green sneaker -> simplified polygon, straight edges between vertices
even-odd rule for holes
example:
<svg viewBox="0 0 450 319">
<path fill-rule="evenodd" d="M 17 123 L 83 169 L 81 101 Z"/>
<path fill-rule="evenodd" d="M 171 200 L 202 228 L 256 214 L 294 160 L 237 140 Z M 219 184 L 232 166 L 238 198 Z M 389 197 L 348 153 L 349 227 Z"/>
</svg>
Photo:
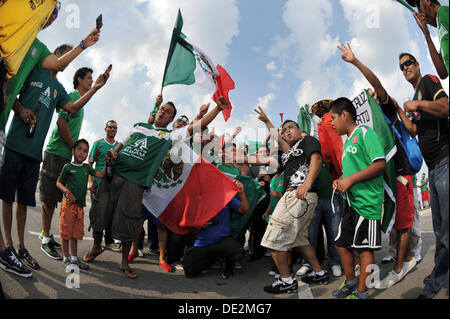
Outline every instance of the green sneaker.
<svg viewBox="0 0 450 319">
<path fill-rule="evenodd" d="M 351 294 L 346 297 L 346 299 L 369 299 L 369 297 L 368 293 L 360 294 L 358 294 L 360 293 L 356 290 L 351 293 Z"/>
<path fill-rule="evenodd" d="M 52 241 L 48 242 L 50 243 L 44 244 L 41 243 L 41 250 L 49 257 L 56 260 L 61 260 L 62 258 L 62 257 L 55 249 L 54 245 Z"/>
<path fill-rule="evenodd" d="M 354 292 L 357 292 L 358 290 L 358 283 L 357 283 L 354 288 L 347 286 L 347 280 L 344 280 L 344 281 L 338 289 L 338 290 L 332 292 L 332 296 L 336 298 L 344 298 L 350 295 Z"/>
<path fill-rule="evenodd" d="M 61 245 L 57 242 L 54 239 L 53 234 L 50 234 L 51 242 L 53 243 L 53 247 L 56 248 L 61 249 Z M 42 230 L 39 236 L 39 237 L 41 240 L 42 242 L 43 236 L 43 232 Z"/>
</svg>

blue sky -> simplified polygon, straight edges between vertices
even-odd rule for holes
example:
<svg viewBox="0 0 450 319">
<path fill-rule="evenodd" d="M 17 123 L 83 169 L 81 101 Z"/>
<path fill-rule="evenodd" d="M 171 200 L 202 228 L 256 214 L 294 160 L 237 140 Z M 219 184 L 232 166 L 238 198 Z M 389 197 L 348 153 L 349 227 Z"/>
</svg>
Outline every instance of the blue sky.
<svg viewBox="0 0 450 319">
<path fill-rule="evenodd" d="M 318 100 L 346 96 L 352 98 L 369 85 L 356 70 L 342 61 L 336 46 L 340 41 L 350 41 L 358 57 L 379 76 L 389 93 L 400 101 L 412 96 L 414 90 L 404 79 L 398 67 L 398 53 L 407 50 L 418 57 L 423 74 L 436 73 L 431 63 L 424 38 L 410 12 L 392 0 L 363 1 L 359 0 L 320 0 L 316 1 L 298 0 L 277 1 L 271 0 L 141 0 L 128 1 L 112 0 L 107 1 L 93 0 L 63 1 L 61 13 L 56 22 L 37 36 L 52 50 L 61 43 L 77 44 L 95 25 L 95 17 L 102 12 L 104 24 L 100 41 L 93 47 L 82 53 L 58 78 L 70 93 L 73 73 L 80 67 L 89 66 L 94 68 L 94 78 L 110 64 L 114 64 L 110 79 L 106 86 L 94 96 L 85 109 L 85 121 L 80 135 L 92 142 L 104 136 L 104 122 L 115 118 L 119 123 L 118 139 L 123 138 L 134 123 L 146 120 L 161 86 L 162 75 L 171 35 L 178 8 L 182 10 L 184 22 L 183 32 L 213 59 L 224 67 L 236 83 L 236 89 L 229 93 L 234 107 L 231 118 L 226 124 L 221 115 L 212 123 L 218 133 L 232 131 L 238 124 L 247 130 L 265 127 L 257 120 L 253 109 L 261 104 L 275 124 L 280 124 L 279 112 L 285 113 L 284 118 L 296 119 L 299 105 L 314 103 Z M 202 103 L 211 102 L 212 93 L 199 86 L 172 85 L 164 88 L 164 101 L 172 100 L 177 106 L 179 114 L 185 114 L 192 120 Z M 432 28 L 431 32 L 437 42 L 436 30 Z M 448 79 L 442 85 L 448 91 Z M 51 129 L 57 120 L 55 115 Z M 448 1 L 440 1 L 447 6 Z"/>
</svg>

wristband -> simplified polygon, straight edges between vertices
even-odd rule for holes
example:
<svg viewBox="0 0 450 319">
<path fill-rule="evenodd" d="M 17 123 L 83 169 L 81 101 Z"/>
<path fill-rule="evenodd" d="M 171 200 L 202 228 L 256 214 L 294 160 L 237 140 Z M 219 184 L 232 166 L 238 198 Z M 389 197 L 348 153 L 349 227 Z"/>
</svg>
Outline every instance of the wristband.
<svg viewBox="0 0 450 319">
<path fill-rule="evenodd" d="M 84 50 L 86 49 L 86 47 L 84 43 L 84 40 L 81 40 L 80 43 L 81 48 Z"/>
</svg>

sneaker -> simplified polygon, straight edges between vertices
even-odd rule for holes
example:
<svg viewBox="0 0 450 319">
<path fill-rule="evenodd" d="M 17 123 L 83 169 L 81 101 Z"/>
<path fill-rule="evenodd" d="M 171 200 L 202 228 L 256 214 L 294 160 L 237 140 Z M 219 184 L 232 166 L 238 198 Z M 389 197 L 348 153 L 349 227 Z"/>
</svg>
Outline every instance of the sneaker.
<svg viewBox="0 0 450 319">
<path fill-rule="evenodd" d="M 5 271 L 10 272 L 22 277 L 28 278 L 32 277 L 32 272 L 28 269 L 24 267 L 24 266 L 12 251 L 8 247 L 6 250 L 1 253 L 0 254 L 0 268 L 4 270 Z"/>
<path fill-rule="evenodd" d="M 234 273 L 233 266 L 233 262 L 227 261 L 225 262 L 224 263 L 224 267 L 221 273 L 221 277 L 224 279 L 231 279 Z"/>
<path fill-rule="evenodd" d="M 325 270 L 323 275 L 318 275 L 318 274 L 313 272 L 310 274 L 301 278 L 302 282 L 309 284 L 322 284 L 327 285 L 329 281 L 329 276 L 327 270 L 326 272 Z"/>
<path fill-rule="evenodd" d="M 395 261 L 395 257 L 391 256 L 392 255 L 388 255 L 386 256 L 382 259 L 382 263 L 385 264 L 391 263 L 391 262 Z"/>
<path fill-rule="evenodd" d="M 414 257 L 416 261 L 417 265 L 418 264 L 421 262 L 422 258 L 420 255 L 415 255 L 415 257 Z"/>
<path fill-rule="evenodd" d="M 121 252 L 121 245 L 118 244 L 114 242 L 106 245 L 105 246 L 105 247 L 115 252 Z"/>
<path fill-rule="evenodd" d="M 361 294 L 356 290 L 351 293 L 351 294 L 346 297 L 346 299 L 369 299 L 369 297 L 368 293 L 365 293 Z"/>
<path fill-rule="evenodd" d="M 40 268 L 40 267 L 36 260 L 31 256 L 26 248 L 22 248 L 24 249 L 19 249 L 18 253 L 19 253 L 18 257 L 25 263 L 30 267 L 36 270 Z"/>
<path fill-rule="evenodd" d="M 54 240 L 53 234 L 50 234 L 50 240 L 53 244 L 54 248 L 62 249 L 61 248 L 61 244 L 60 244 Z M 43 232 L 42 230 L 39 236 L 42 242 L 43 236 Z"/>
<path fill-rule="evenodd" d="M 81 269 L 84 270 L 88 270 L 90 269 L 89 265 L 82 261 L 81 258 L 77 258 L 77 260 L 76 261 L 72 260 L 71 261 L 72 264 L 77 266 Z"/>
<path fill-rule="evenodd" d="M 402 270 L 403 276 L 404 276 L 416 266 L 417 262 L 415 258 L 413 256 L 413 259 L 409 262 L 404 262 L 403 265 Z"/>
<path fill-rule="evenodd" d="M 332 292 L 332 296 L 336 298 L 344 298 L 350 295 L 356 291 L 357 293 L 358 288 L 358 284 L 355 285 L 355 287 L 349 287 L 347 284 L 347 280 L 344 280 L 344 281 L 341 285 L 337 290 Z"/>
<path fill-rule="evenodd" d="M 140 257 L 144 257 L 144 254 L 142 250 L 138 249 L 138 256 Z"/>
<path fill-rule="evenodd" d="M 56 250 L 52 241 L 48 242 L 50 243 L 44 244 L 41 243 L 41 250 L 49 257 L 56 260 L 61 260 L 62 258 L 62 257 Z"/>
<path fill-rule="evenodd" d="M 178 261 L 172 264 L 170 265 L 177 270 L 184 270 L 182 263 L 183 262 Z"/>
<path fill-rule="evenodd" d="M 403 278 L 403 274 L 402 270 L 398 275 L 393 269 L 384 279 L 379 282 L 375 284 L 374 288 L 379 289 L 386 289 L 391 287 L 401 280 Z"/>
<path fill-rule="evenodd" d="M 334 277 L 339 277 L 343 275 L 342 270 L 340 265 L 332 265 L 331 268 L 332 273 Z"/>
<path fill-rule="evenodd" d="M 70 259 L 71 258 L 67 258 L 67 259 L 64 260 L 64 258 L 62 264 L 64 268 L 66 268 L 71 265 L 72 265 L 72 263 Z"/>
<path fill-rule="evenodd" d="M 297 291 L 298 287 L 298 283 L 296 279 L 294 279 L 292 283 L 288 284 L 284 282 L 280 279 L 277 279 L 272 285 L 264 287 L 264 291 L 268 293 L 276 294 L 287 293 L 292 293 Z"/>
<path fill-rule="evenodd" d="M 309 265 L 302 265 L 298 271 L 297 271 L 296 275 L 299 276 L 303 276 L 311 272 L 312 270 Z"/>
</svg>

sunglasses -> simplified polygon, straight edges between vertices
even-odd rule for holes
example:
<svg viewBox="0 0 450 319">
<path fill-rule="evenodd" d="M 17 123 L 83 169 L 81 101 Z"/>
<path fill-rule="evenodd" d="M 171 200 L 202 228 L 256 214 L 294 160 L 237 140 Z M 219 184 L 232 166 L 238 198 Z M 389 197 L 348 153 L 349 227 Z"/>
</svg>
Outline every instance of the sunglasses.
<svg viewBox="0 0 450 319">
<path fill-rule="evenodd" d="M 109 125 L 110 126 L 106 126 L 106 128 L 111 129 L 117 129 L 117 126 L 113 126 Z"/>
<path fill-rule="evenodd" d="M 416 61 L 412 59 L 410 59 L 406 61 L 401 64 L 400 63 L 400 67 L 401 71 L 404 71 L 404 68 L 416 63 Z"/>
</svg>

